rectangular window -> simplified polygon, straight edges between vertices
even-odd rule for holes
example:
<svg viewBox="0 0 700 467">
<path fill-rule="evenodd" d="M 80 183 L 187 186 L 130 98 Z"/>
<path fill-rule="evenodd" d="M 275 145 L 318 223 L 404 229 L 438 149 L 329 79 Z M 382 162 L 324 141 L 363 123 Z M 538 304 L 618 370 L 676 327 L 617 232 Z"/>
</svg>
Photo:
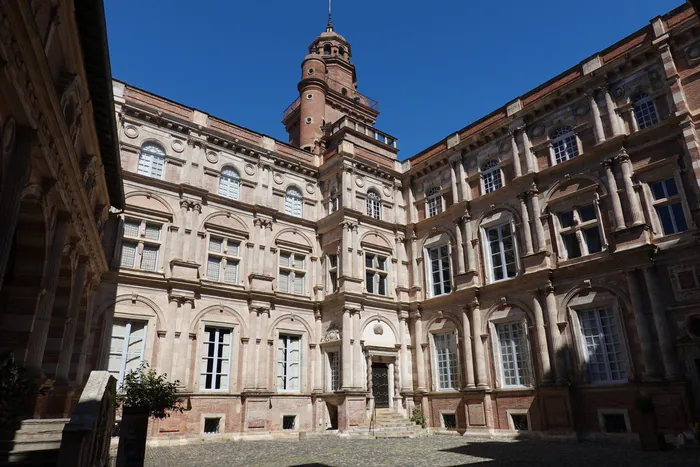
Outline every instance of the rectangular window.
<svg viewBox="0 0 700 467">
<path fill-rule="evenodd" d="M 337 211 L 339 207 L 339 194 L 335 193 L 331 195 L 329 203 L 329 213 L 333 213 Z"/>
<path fill-rule="evenodd" d="M 436 353 L 435 360 L 438 383 L 439 390 L 457 389 L 458 380 L 457 369 L 457 356 L 456 337 L 454 333 L 442 333 L 433 335 Z"/>
<path fill-rule="evenodd" d="M 138 369 L 143 359 L 146 339 L 146 322 L 115 320 L 112 327 L 108 365 L 108 370 L 117 380 L 117 388 L 120 389 L 125 375 L 129 372 Z"/>
<path fill-rule="evenodd" d="M 456 414 L 454 413 L 443 413 L 442 415 L 443 423 L 443 427 L 446 429 L 457 429 L 457 423 Z"/>
<path fill-rule="evenodd" d="M 387 258 L 379 255 L 366 253 L 365 257 L 366 275 L 365 287 L 368 293 L 386 296 L 387 294 Z"/>
<path fill-rule="evenodd" d="M 297 253 L 281 252 L 279 260 L 278 290 L 282 292 L 291 293 L 304 296 L 305 292 L 304 282 L 305 276 L 305 256 Z"/>
<path fill-rule="evenodd" d="M 124 220 L 124 228 L 123 233 L 121 267 L 133 268 L 137 267 L 143 270 L 150 271 L 156 271 L 158 268 L 158 258 L 161 238 L 161 225 L 153 223 L 146 223 L 136 220 Z"/>
<path fill-rule="evenodd" d="M 204 423 L 204 430 L 203 430 L 205 434 L 214 434 L 219 433 L 220 425 L 221 418 L 217 417 L 218 418 L 205 418 Z"/>
<path fill-rule="evenodd" d="M 134 268 L 137 249 L 138 245 L 135 243 L 122 241 L 121 262 L 121 267 L 130 268 Z"/>
<path fill-rule="evenodd" d="M 300 391 L 300 336 L 280 335 L 277 341 L 277 388 L 281 391 Z"/>
<path fill-rule="evenodd" d="M 229 375 L 231 355 L 231 341 L 232 333 L 231 329 L 228 329 L 205 326 L 202 353 L 202 357 L 200 375 L 200 390 L 215 391 L 227 391 L 229 388 Z"/>
<path fill-rule="evenodd" d="M 504 387 L 521 387 L 530 385 L 529 348 L 524 323 L 520 322 L 514 323 L 501 323 L 495 325 L 498 338 L 498 344 L 500 349 L 501 371 Z"/>
<path fill-rule="evenodd" d="M 286 415 L 284 416 L 283 417 L 283 430 L 294 430 L 296 425 L 296 416 L 294 415 Z"/>
<path fill-rule="evenodd" d="M 328 356 L 330 371 L 330 390 L 335 391 L 339 390 L 340 359 L 339 352 L 329 352 Z"/>
<path fill-rule="evenodd" d="M 681 202 L 680 194 L 674 178 L 671 178 L 649 184 L 654 199 L 653 204 L 664 235 L 669 235 L 686 231 L 688 228 Z"/>
<path fill-rule="evenodd" d="M 486 235 L 489 246 L 490 252 L 491 272 L 493 281 L 499 281 L 517 276 L 515 246 L 510 224 L 503 224 L 498 226 L 486 229 Z"/>
<path fill-rule="evenodd" d="M 156 245 L 145 244 L 142 251 L 140 268 L 143 270 L 152 271 L 156 271 L 157 267 L 158 255 L 159 247 Z"/>
<path fill-rule="evenodd" d="M 334 254 L 327 255 L 328 262 L 329 286 L 329 291 L 332 293 L 338 291 L 338 256 Z"/>
<path fill-rule="evenodd" d="M 153 240 L 158 241 L 160 240 L 161 226 L 154 224 L 146 223 L 145 234 L 145 238 L 149 240 Z"/>
<path fill-rule="evenodd" d="M 627 377 L 624 351 L 615 314 L 611 308 L 598 308 L 593 310 L 579 311 L 578 315 L 588 371 L 591 383 L 616 382 L 625 381 Z"/>
<path fill-rule="evenodd" d="M 140 223 L 139 221 L 125 220 L 124 225 L 123 235 L 127 237 L 133 237 L 135 238 L 139 236 Z"/>
<path fill-rule="evenodd" d="M 429 248 L 428 251 L 430 274 L 430 279 L 432 286 L 432 296 L 434 297 L 447 294 L 451 292 L 451 272 L 449 250 L 449 245 L 442 245 L 437 247 Z"/>
<path fill-rule="evenodd" d="M 559 222 L 559 231 L 563 247 L 562 258 L 571 259 L 602 251 L 603 245 L 596 208 L 594 204 L 590 204 L 582 207 L 575 208 L 569 211 L 558 213 L 557 217 Z"/>
<path fill-rule="evenodd" d="M 237 284 L 239 279 L 238 276 L 238 271 L 240 260 L 240 242 L 229 239 L 211 236 L 209 241 L 207 265 L 206 277 L 210 280 L 215 281 L 223 281 L 224 283 Z"/>
</svg>

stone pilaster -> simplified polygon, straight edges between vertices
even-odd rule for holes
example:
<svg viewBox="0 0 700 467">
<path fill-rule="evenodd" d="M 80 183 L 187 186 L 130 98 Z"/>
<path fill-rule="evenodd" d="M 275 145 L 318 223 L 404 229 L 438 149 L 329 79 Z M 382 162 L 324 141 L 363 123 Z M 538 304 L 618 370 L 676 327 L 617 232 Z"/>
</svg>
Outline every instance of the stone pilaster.
<svg viewBox="0 0 700 467">
<path fill-rule="evenodd" d="M 629 156 L 624 149 L 621 149 L 616 158 L 620 165 L 622 170 L 624 186 L 630 209 L 632 218 L 632 226 L 637 226 L 643 224 L 644 221 L 641 204 L 639 197 L 634 188 L 632 177 L 633 173 L 632 163 Z"/>
<path fill-rule="evenodd" d="M 546 311 L 550 338 L 552 346 L 551 352 L 554 363 L 556 380 L 557 384 L 564 384 L 568 381 L 566 369 L 566 364 L 563 352 L 563 342 L 560 330 L 558 324 L 558 308 L 553 286 L 550 284 L 544 289 Z"/>
<path fill-rule="evenodd" d="M 523 142 L 525 156 L 526 166 L 527 173 L 531 173 L 536 171 L 536 162 L 534 154 L 532 152 L 532 147 L 526 127 L 521 127 L 522 132 Z"/>
<path fill-rule="evenodd" d="M 423 334 L 422 319 L 420 313 L 416 312 L 413 316 L 415 347 L 415 354 L 417 382 L 417 390 L 422 392 L 427 391 L 425 364 L 423 346 L 423 341 L 422 332 Z"/>
<path fill-rule="evenodd" d="M 519 150 L 518 149 L 516 138 L 516 130 L 509 131 L 509 137 L 511 145 L 511 152 L 513 160 L 514 174 L 515 178 L 522 176 L 522 169 Z"/>
<path fill-rule="evenodd" d="M 352 350 L 351 339 L 352 331 L 351 308 L 344 308 L 342 312 L 341 348 L 341 363 L 342 389 L 345 390 L 352 388 Z"/>
<path fill-rule="evenodd" d="M 531 199 L 533 215 L 533 219 L 537 242 L 536 251 L 541 252 L 546 250 L 545 233 L 541 217 L 540 216 L 541 211 L 539 197 L 539 192 L 535 183 L 533 183 L 529 191 Z"/>
<path fill-rule="evenodd" d="M 460 225 L 464 219 L 462 217 L 455 219 L 455 232 L 457 252 L 457 266 L 458 274 L 465 274 L 465 265 L 463 240 L 462 231 Z"/>
<path fill-rule="evenodd" d="M 472 349 L 472 332 L 468 314 L 469 306 L 464 305 L 459 308 L 461 308 L 462 328 L 462 341 L 463 363 L 463 375 L 464 381 L 463 383 L 465 388 L 475 388 L 473 356 Z"/>
<path fill-rule="evenodd" d="M 68 312 L 67 320 L 62 339 L 58 362 L 56 372 L 56 381 L 63 384 L 68 383 L 68 379 L 78 321 L 78 316 L 80 309 L 83 293 L 85 289 L 85 282 L 88 258 L 80 256 L 73 277 L 69 299 Z"/>
<path fill-rule="evenodd" d="M 615 226 L 615 231 L 626 229 L 619 192 L 612 168 L 614 161 L 613 157 L 605 160 L 601 163 L 605 170 L 608 187 L 608 190 L 613 210 Z"/>
<path fill-rule="evenodd" d="M 611 96 L 609 86 L 604 87 L 604 93 L 607 110 L 613 134 L 613 136 L 617 136 L 623 134 L 622 124 L 618 115 L 616 111 L 616 107 Z"/>
<path fill-rule="evenodd" d="M 532 307 L 535 320 L 534 322 L 536 357 L 542 373 L 542 384 L 544 385 L 553 383 L 550 358 L 546 334 L 546 329 L 543 312 L 539 296 L 540 290 L 534 290 L 530 292 L 532 299 Z"/>
<path fill-rule="evenodd" d="M 629 290 L 633 313 L 635 321 L 639 343 L 642 351 L 642 355 L 645 369 L 644 374 L 645 379 L 656 379 L 663 376 L 663 370 L 658 364 L 657 360 L 654 355 L 654 350 L 652 345 L 651 334 L 648 321 L 644 309 L 644 305 L 645 299 L 640 288 L 636 272 L 635 270 L 629 270 L 625 273 Z"/>
<path fill-rule="evenodd" d="M 598 144 L 605 141 L 605 135 L 599 107 L 595 97 L 595 92 L 594 90 L 587 93 L 587 95 L 592 112 L 593 116 L 594 130 L 596 142 Z"/>
<path fill-rule="evenodd" d="M 487 336 L 481 334 L 482 320 L 479 302 L 475 299 L 471 305 L 471 323 L 473 354 L 476 376 L 476 387 L 485 388 L 489 386 L 488 381 L 486 367 L 486 361 L 484 343 L 484 338 Z"/>
<path fill-rule="evenodd" d="M 528 211 L 527 200 L 530 192 L 525 192 L 518 195 L 519 200 L 520 204 L 520 210 L 522 222 L 522 228 L 521 230 L 523 234 L 525 243 L 525 255 L 530 255 L 534 253 L 533 248 L 532 234 L 529 214 Z"/>
</svg>

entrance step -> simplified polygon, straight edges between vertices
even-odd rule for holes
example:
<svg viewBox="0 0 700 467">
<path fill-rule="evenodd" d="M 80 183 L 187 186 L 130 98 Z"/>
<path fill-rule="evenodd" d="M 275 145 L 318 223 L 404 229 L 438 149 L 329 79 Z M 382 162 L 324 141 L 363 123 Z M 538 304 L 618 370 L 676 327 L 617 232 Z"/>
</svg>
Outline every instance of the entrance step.
<svg viewBox="0 0 700 467">
<path fill-rule="evenodd" d="M 31 419 L 22 421 L 19 430 L 15 432 L 13 439 L 0 440 L 0 458 L 5 462 L 17 464 L 36 466 L 55 465 L 57 460 L 61 442 L 63 429 L 70 419 L 64 418 L 60 419 Z"/>
</svg>

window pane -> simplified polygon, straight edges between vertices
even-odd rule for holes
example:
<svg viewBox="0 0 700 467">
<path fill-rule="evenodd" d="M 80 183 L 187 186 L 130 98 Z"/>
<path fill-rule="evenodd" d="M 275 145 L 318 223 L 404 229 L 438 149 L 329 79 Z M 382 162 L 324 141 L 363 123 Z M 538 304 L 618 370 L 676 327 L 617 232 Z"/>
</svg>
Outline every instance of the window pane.
<svg viewBox="0 0 700 467">
<path fill-rule="evenodd" d="M 379 288 L 378 293 L 383 296 L 387 295 L 386 284 L 387 280 L 387 276 L 380 275 L 379 278 Z"/>
<path fill-rule="evenodd" d="M 568 234 L 562 235 L 562 239 L 566 250 L 568 259 L 577 258 L 581 256 L 581 252 L 577 237 L 575 233 Z"/>
<path fill-rule="evenodd" d="M 145 238 L 151 240 L 156 240 L 156 241 L 160 239 L 161 225 L 147 223 L 146 225 L 145 234 Z"/>
<path fill-rule="evenodd" d="M 330 265 L 331 268 L 335 268 L 337 267 L 338 259 L 337 255 L 330 255 L 328 256 Z"/>
<path fill-rule="evenodd" d="M 676 232 L 683 232 L 688 229 L 681 203 L 675 203 L 670 205 L 671 210 L 676 224 Z"/>
<path fill-rule="evenodd" d="M 622 344 L 615 317 L 611 309 L 601 308 L 592 310 L 580 311 L 579 316 L 582 337 L 586 352 L 586 361 L 591 382 L 621 381 L 626 379 L 626 367 Z"/>
<path fill-rule="evenodd" d="M 579 208 L 579 214 L 580 220 L 581 222 L 585 222 L 596 219 L 596 215 L 594 206 L 593 205 L 590 205 Z"/>
<path fill-rule="evenodd" d="M 292 256 L 288 253 L 281 253 L 280 256 L 280 266 L 289 267 L 290 265 L 290 256 Z"/>
<path fill-rule="evenodd" d="M 373 267 L 374 255 L 366 254 L 365 257 L 365 267 L 370 268 L 372 268 Z"/>
<path fill-rule="evenodd" d="M 155 271 L 157 267 L 158 246 L 144 245 L 141 260 L 141 269 L 151 271 Z"/>
<path fill-rule="evenodd" d="M 220 258 L 210 256 L 208 258 L 206 274 L 208 280 L 219 281 L 220 268 L 221 260 Z"/>
<path fill-rule="evenodd" d="M 659 200 L 667 198 L 666 197 L 665 191 L 664 189 L 663 182 L 657 182 L 655 183 L 651 183 L 650 186 L 651 189 L 655 200 Z"/>
<path fill-rule="evenodd" d="M 439 389 L 457 389 L 456 346 L 455 334 L 450 333 L 433 334 L 436 354 L 435 360 L 437 371 Z"/>
<path fill-rule="evenodd" d="M 332 352 L 328 354 L 329 361 L 331 381 L 330 382 L 330 386 L 331 391 L 337 391 L 339 388 L 339 381 L 340 361 L 338 352 Z"/>
<path fill-rule="evenodd" d="M 368 293 L 374 293 L 374 273 L 367 271 L 365 280 L 366 288 Z"/>
<path fill-rule="evenodd" d="M 583 230 L 584 237 L 586 242 L 589 253 L 594 253 L 602 251 L 602 243 L 598 226 Z"/>
<path fill-rule="evenodd" d="M 559 218 L 560 224 L 562 228 L 566 228 L 570 227 L 574 225 L 574 215 L 573 211 L 569 211 L 569 212 L 560 213 Z"/>
<path fill-rule="evenodd" d="M 134 267 L 134 264 L 136 255 L 137 245 L 134 243 L 122 242 L 121 263 L 121 267 L 132 268 Z"/>
<path fill-rule="evenodd" d="M 289 292 L 290 272 L 288 271 L 281 271 L 280 270 L 278 287 L 280 291 L 285 292 Z"/>
<path fill-rule="evenodd" d="M 294 255 L 293 258 L 293 267 L 297 269 L 303 269 L 304 267 L 305 256 L 299 255 Z"/>
<path fill-rule="evenodd" d="M 223 239 L 214 237 L 211 237 L 209 243 L 209 250 L 210 252 L 221 253 L 223 250 Z"/>
<path fill-rule="evenodd" d="M 224 276 L 224 282 L 235 284 L 238 283 L 238 262 L 231 260 L 227 260 Z"/>
<path fill-rule="evenodd" d="M 668 235 L 676 233 L 671 216 L 671 210 L 669 205 L 664 206 L 660 206 L 656 208 L 657 213 L 660 221 L 662 225 L 664 235 Z"/>
<path fill-rule="evenodd" d="M 134 237 L 138 237 L 139 233 L 140 222 L 136 221 L 125 221 L 124 224 L 124 236 Z"/>
<path fill-rule="evenodd" d="M 670 197 L 678 195 L 678 190 L 675 181 L 675 179 L 671 178 L 664 181 L 666 189 L 666 190 L 668 197 Z"/>
<path fill-rule="evenodd" d="M 232 256 L 239 256 L 240 254 L 240 242 L 230 241 L 231 240 L 227 241 L 227 254 L 231 255 Z"/>
<path fill-rule="evenodd" d="M 527 386 L 530 384 L 529 367 L 529 356 L 523 323 L 504 323 L 495 325 L 499 344 L 501 360 L 501 369 L 504 386 Z"/>
<path fill-rule="evenodd" d="M 384 271 L 386 271 L 386 258 L 378 257 L 378 264 L 377 269 Z"/>
<path fill-rule="evenodd" d="M 294 284 L 294 293 L 299 295 L 303 295 L 304 293 L 304 275 L 297 273 L 296 275 L 295 273 Z"/>
</svg>

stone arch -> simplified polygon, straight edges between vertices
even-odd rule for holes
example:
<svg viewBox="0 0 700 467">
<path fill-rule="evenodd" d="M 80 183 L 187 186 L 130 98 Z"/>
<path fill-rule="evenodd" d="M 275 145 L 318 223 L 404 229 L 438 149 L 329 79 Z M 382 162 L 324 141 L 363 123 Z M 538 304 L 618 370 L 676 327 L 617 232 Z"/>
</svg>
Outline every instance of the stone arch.
<svg viewBox="0 0 700 467">
<path fill-rule="evenodd" d="M 139 145 L 139 149 L 138 153 L 140 154 L 143 147 L 144 146 L 149 143 L 159 146 L 162 149 L 166 156 L 168 155 L 168 149 L 166 144 L 158 139 L 152 136 L 145 136 L 141 141 Z"/>
<path fill-rule="evenodd" d="M 437 313 L 425 324 L 422 337 L 425 339 L 424 342 L 429 342 L 430 333 L 430 329 L 432 325 L 441 320 L 446 320 L 451 321 L 454 325 L 457 332 L 458 336 L 462 336 L 462 328 L 461 323 L 458 317 L 454 314 L 450 312 L 443 312 L 443 314 Z"/>
<path fill-rule="evenodd" d="M 545 214 L 547 208 L 548 208 L 554 194 L 566 187 L 579 181 L 585 181 L 590 182 L 590 186 L 592 185 L 596 187 L 595 190 L 599 196 L 606 196 L 608 193 L 606 187 L 597 177 L 590 175 L 581 173 L 562 179 L 558 180 L 545 192 L 540 214 L 541 215 Z"/>
<path fill-rule="evenodd" d="M 190 333 L 196 333 L 198 324 L 202 318 L 209 312 L 217 310 L 227 313 L 237 319 L 241 328 L 241 337 L 244 338 L 248 337 L 248 327 L 241 314 L 233 308 L 225 305 L 212 305 L 198 312 L 191 322 L 190 325 Z"/>
<path fill-rule="evenodd" d="M 440 235 L 444 234 L 448 236 L 450 243 L 452 246 L 456 245 L 456 239 L 453 231 L 449 229 L 442 227 L 438 227 L 433 229 L 421 237 L 420 243 L 420 247 L 421 251 L 422 251 L 427 241 L 436 235 Z"/>
<path fill-rule="evenodd" d="M 472 239 L 470 240 L 475 240 L 479 238 L 479 229 L 484 219 L 488 216 L 504 210 L 509 212 L 513 217 L 516 224 L 521 224 L 522 222 L 520 215 L 516 209 L 512 206 L 508 204 L 502 203 L 491 205 L 489 209 L 483 213 L 477 218 L 476 223 L 477 228 L 473 230 Z"/>
<path fill-rule="evenodd" d="M 203 232 L 207 223 L 212 223 L 212 221 L 218 217 L 225 217 L 231 220 L 234 224 L 238 226 L 238 230 L 249 233 L 249 228 L 241 218 L 232 211 L 224 210 L 219 210 L 206 216 L 201 223 L 198 230 Z"/>
<path fill-rule="evenodd" d="M 626 310 L 632 310 L 631 301 L 625 292 L 611 284 L 599 284 L 591 283 L 591 285 L 585 284 L 581 284 L 572 288 L 557 305 L 557 318 L 558 322 L 568 322 L 568 309 L 570 301 L 583 291 L 591 291 L 599 290 L 609 293 L 619 300 L 622 307 Z"/>
<path fill-rule="evenodd" d="M 143 196 L 149 199 L 153 199 L 160 203 L 163 207 L 165 211 L 172 219 L 173 223 L 179 224 L 178 217 L 171 207 L 167 200 L 160 195 L 156 193 L 144 190 L 140 190 L 131 192 L 125 195 L 125 205 L 128 206 L 129 204 L 129 199 L 139 196 Z"/>
<path fill-rule="evenodd" d="M 373 236 L 377 237 L 385 243 L 384 248 L 391 251 L 391 255 L 395 257 L 395 252 L 392 243 L 385 234 L 379 231 L 375 230 L 370 230 L 372 231 L 365 232 L 362 236 L 359 241 L 359 245 L 366 241 L 368 243 L 376 245 L 382 247 L 382 245 L 375 242 L 369 241 L 368 237 Z"/>
<path fill-rule="evenodd" d="M 529 325 L 534 326 L 535 324 L 535 317 L 530 306 L 519 300 L 515 299 L 506 298 L 504 303 L 495 303 L 490 307 L 488 309 L 482 320 L 482 329 L 479 331 L 483 334 L 486 334 L 488 330 L 488 325 L 490 317 L 496 312 L 504 308 L 516 308 L 522 311 L 526 316 Z"/>
<path fill-rule="evenodd" d="M 97 325 L 104 312 L 109 309 L 115 307 L 117 303 L 129 300 L 133 302 L 141 302 L 152 310 L 161 326 L 166 323 L 165 316 L 156 303 L 144 296 L 137 294 L 124 294 L 118 296 L 114 299 L 106 302 L 99 306 L 93 315 L 91 323 L 93 325 Z"/>
<path fill-rule="evenodd" d="M 391 321 L 385 317 L 384 317 L 379 314 L 374 314 L 368 318 L 362 323 L 360 335 L 362 335 L 367 327 L 374 321 L 380 321 L 387 325 L 393 333 L 396 343 L 400 343 L 399 335 L 398 331 Z"/>
<path fill-rule="evenodd" d="M 273 239 L 273 243 L 277 243 L 278 241 L 299 243 L 284 237 L 290 236 L 286 234 L 289 234 L 293 236 L 299 235 L 305 242 L 307 247 L 313 250 L 313 246 L 314 244 L 304 232 L 297 228 L 290 227 L 283 229 L 277 233 Z"/>
<path fill-rule="evenodd" d="M 308 334 L 309 338 L 309 344 L 317 342 L 314 333 L 312 329 L 305 319 L 298 315 L 291 313 L 285 313 L 277 318 L 274 322 L 272 322 L 269 328 L 267 339 L 270 340 L 274 339 L 274 333 L 278 325 L 284 321 L 288 319 L 293 321 L 296 320 L 302 324 L 306 330 Z"/>
</svg>

